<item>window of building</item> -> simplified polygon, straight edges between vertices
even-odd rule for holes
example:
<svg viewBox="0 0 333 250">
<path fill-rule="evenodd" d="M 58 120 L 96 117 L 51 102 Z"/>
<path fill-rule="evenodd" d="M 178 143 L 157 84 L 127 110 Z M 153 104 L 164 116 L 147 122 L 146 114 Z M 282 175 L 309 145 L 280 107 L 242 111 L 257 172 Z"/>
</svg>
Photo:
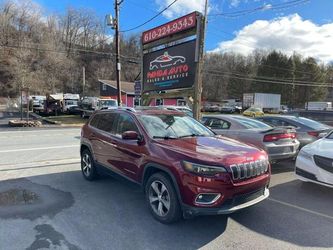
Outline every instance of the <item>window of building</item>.
<svg viewBox="0 0 333 250">
<path fill-rule="evenodd" d="M 156 106 L 163 105 L 164 102 L 163 99 L 156 99 Z"/>
</svg>

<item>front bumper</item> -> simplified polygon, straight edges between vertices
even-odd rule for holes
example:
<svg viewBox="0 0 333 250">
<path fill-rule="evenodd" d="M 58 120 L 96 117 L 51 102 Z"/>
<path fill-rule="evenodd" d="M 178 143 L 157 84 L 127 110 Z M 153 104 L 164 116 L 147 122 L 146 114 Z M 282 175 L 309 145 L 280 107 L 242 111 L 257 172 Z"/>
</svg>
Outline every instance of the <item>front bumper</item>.
<svg viewBox="0 0 333 250">
<path fill-rule="evenodd" d="M 185 217 L 190 217 L 202 215 L 209 215 L 228 214 L 233 213 L 237 211 L 254 205 L 264 200 L 269 197 L 269 190 L 266 186 L 265 188 L 252 192 L 238 196 L 236 196 L 232 199 L 228 200 L 221 205 L 223 206 L 211 208 L 207 207 L 194 207 L 186 205 L 183 205 L 183 212 Z"/>
<path fill-rule="evenodd" d="M 317 166 L 313 159 L 314 158 L 309 158 L 301 156 L 300 154 L 297 158 L 295 166 L 295 174 L 297 179 L 308 182 L 312 182 L 318 184 L 329 187 L 333 187 L 333 174 Z"/>
</svg>

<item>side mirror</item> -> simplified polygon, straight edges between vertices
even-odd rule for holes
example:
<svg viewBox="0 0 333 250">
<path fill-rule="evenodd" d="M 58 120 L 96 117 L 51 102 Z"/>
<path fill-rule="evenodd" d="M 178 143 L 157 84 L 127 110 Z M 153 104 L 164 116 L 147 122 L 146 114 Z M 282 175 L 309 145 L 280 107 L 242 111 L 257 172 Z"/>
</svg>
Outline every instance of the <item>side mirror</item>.
<svg viewBox="0 0 333 250">
<path fill-rule="evenodd" d="M 139 136 L 137 132 L 133 131 L 125 131 L 122 135 L 122 139 L 127 140 L 138 140 Z"/>
<path fill-rule="evenodd" d="M 137 140 L 137 143 L 140 145 L 144 144 L 144 140 L 143 136 L 138 134 L 137 132 L 133 131 L 127 131 L 122 134 L 122 139 L 127 140 Z"/>
</svg>

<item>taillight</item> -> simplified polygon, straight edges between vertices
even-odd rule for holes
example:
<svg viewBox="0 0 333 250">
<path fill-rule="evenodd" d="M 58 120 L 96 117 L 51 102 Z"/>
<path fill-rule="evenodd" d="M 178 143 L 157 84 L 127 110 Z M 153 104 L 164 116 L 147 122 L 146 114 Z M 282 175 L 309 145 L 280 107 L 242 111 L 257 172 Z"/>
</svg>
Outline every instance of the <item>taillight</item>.
<svg viewBox="0 0 333 250">
<path fill-rule="evenodd" d="M 309 133 L 307 134 L 311 136 L 318 137 L 319 136 L 319 132 L 314 131 L 310 131 L 306 133 Z"/>
<path fill-rule="evenodd" d="M 281 139 L 294 139 L 296 138 L 296 134 L 294 133 L 282 133 L 278 134 L 268 134 L 264 136 L 263 141 L 266 142 L 270 142 L 277 141 Z"/>
</svg>

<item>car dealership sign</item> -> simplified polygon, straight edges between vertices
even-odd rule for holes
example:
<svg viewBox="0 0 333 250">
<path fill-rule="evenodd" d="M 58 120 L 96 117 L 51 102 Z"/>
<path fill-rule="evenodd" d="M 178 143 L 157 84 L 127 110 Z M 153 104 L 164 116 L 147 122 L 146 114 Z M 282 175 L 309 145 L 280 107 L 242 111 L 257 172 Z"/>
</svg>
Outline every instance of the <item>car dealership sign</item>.
<svg viewBox="0 0 333 250">
<path fill-rule="evenodd" d="M 196 18 L 197 13 L 195 12 L 194 12 L 174 20 L 162 25 L 144 32 L 143 31 L 142 38 L 142 44 L 146 44 L 175 34 L 178 33 L 183 32 L 192 28 L 195 28 L 197 23 Z"/>
<path fill-rule="evenodd" d="M 143 92 L 154 91 L 158 91 L 172 89 L 188 88 L 193 86 L 196 69 L 195 56 L 196 40 L 192 40 L 184 43 L 149 53 L 143 55 Z"/>
<path fill-rule="evenodd" d="M 175 89 L 193 88 L 195 81 L 195 77 L 197 70 L 198 53 L 200 48 L 198 39 L 202 22 L 202 15 L 198 12 L 194 12 L 149 30 L 142 33 L 142 72 L 141 76 L 142 84 L 142 93 Z"/>
</svg>

